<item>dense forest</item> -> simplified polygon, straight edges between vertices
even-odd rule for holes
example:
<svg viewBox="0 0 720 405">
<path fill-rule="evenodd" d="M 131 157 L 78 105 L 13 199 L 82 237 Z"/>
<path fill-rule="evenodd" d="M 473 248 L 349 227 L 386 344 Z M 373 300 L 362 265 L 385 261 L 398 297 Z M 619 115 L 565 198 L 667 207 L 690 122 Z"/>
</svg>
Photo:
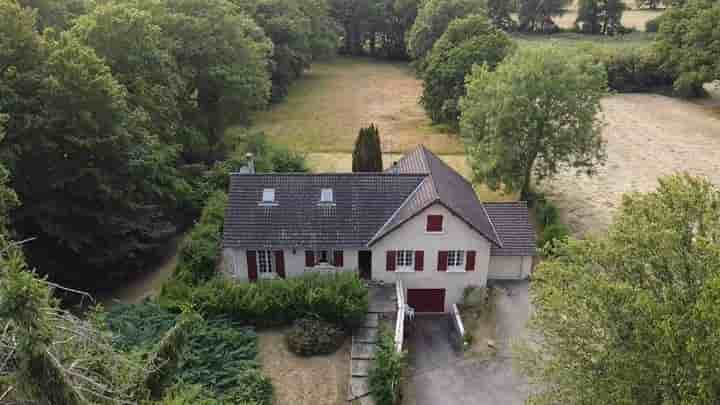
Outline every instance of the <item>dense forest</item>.
<svg viewBox="0 0 720 405">
<path fill-rule="evenodd" d="M 24 246 L 30 264 L 56 281 L 93 290 L 147 268 L 170 239 L 196 220 L 213 187 L 208 186 L 220 163 L 253 148 L 249 134 L 226 136 L 228 126 L 249 125 L 255 112 L 284 99 L 290 86 L 316 60 L 339 53 L 412 61 L 425 85 L 421 102 L 433 121 L 459 128 L 459 102 L 465 91 L 465 78 L 475 64 L 494 66 L 515 50 L 507 31 L 552 31 L 552 17 L 562 14 L 569 1 L 397 0 L 0 0 L 0 111 L 7 136 L 0 142 L 0 158 L 7 168 L 10 187 L 16 191 L 20 204 L 8 214 L 15 239 L 30 239 Z M 619 91 L 632 86 L 642 89 L 668 84 L 697 93 L 713 67 L 712 51 L 687 45 L 713 36 L 679 28 L 697 14 L 699 23 L 713 15 L 698 14 L 705 3 L 699 0 L 685 7 L 679 1 L 666 21 L 658 51 L 668 62 L 660 63 L 657 55 L 604 55 L 598 59 L 607 65 L 610 87 Z M 581 32 L 611 35 L 619 32 L 624 3 L 582 1 L 576 29 Z"/>
</svg>

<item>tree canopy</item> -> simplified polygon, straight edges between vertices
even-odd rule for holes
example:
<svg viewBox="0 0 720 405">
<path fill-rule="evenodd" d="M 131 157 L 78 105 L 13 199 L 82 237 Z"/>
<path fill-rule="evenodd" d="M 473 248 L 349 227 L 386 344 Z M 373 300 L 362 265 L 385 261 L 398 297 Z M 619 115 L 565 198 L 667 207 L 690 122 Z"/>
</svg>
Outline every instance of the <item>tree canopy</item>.
<svg viewBox="0 0 720 405">
<path fill-rule="evenodd" d="M 703 84 L 711 81 L 720 79 L 720 32 L 717 28 L 720 17 L 720 2 L 712 0 L 690 0 L 686 5 L 671 8 L 663 15 L 657 37 L 657 50 L 660 56 L 665 62 L 665 67 L 678 74 L 674 85 L 675 89 L 679 94 L 687 96 L 697 96 L 703 93 Z"/>
<path fill-rule="evenodd" d="M 485 16 L 476 14 L 454 20 L 433 47 L 422 74 L 423 82 L 423 93 L 421 97 L 421 103 L 432 120 L 437 123 L 447 123 L 454 127 L 458 125 L 459 111 L 459 98 L 465 94 L 465 77 L 470 73 L 473 66 L 486 64 L 490 70 L 494 69 L 503 59 L 515 49 L 514 44 L 507 34 L 495 27 Z"/>
<path fill-rule="evenodd" d="M 668 403 L 713 404 L 720 394 L 720 375 L 716 372 L 720 365 L 720 317 L 717 310 L 720 298 L 720 190 L 706 179 L 681 174 L 659 180 L 658 190 L 648 193 L 632 193 L 624 196 L 619 212 L 605 237 L 565 241 L 555 249 L 556 258 L 544 261 L 534 273 L 532 288 L 535 311 L 530 322 L 530 329 L 539 336 L 520 353 L 524 369 L 539 388 L 529 401 L 534 404 L 581 403 L 618 403 L 629 404 Z"/>
<path fill-rule="evenodd" d="M 418 10 L 417 17 L 414 22 L 408 33 L 407 40 L 407 46 L 409 53 L 414 59 L 421 60 L 430 52 L 436 42 L 443 34 L 453 20 L 481 10 L 482 5 L 479 1 L 467 0 L 426 0 Z"/>
<path fill-rule="evenodd" d="M 622 17 L 627 5 L 621 0 L 580 0 L 578 6 L 578 15 L 575 23 L 579 30 L 584 33 L 593 34 L 614 35 L 622 31 Z"/>
<path fill-rule="evenodd" d="M 575 57 L 553 47 L 541 47 L 536 49 L 526 49 L 508 58 L 493 71 L 486 65 L 475 67 L 467 80 L 467 94 L 461 101 L 461 132 L 475 177 L 493 189 L 503 188 L 507 192 L 519 191 L 523 200 L 529 196 L 532 175 L 538 180 L 554 176 L 563 166 L 592 173 L 594 167 L 604 159 L 604 145 L 600 135 L 600 98 L 606 93 L 607 77 L 603 67 L 582 57 Z"/>
<path fill-rule="evenodd" d="M 523 31 L 540 32 L 551 31 L 557 28 L 552 20 L 552 17 L 563 15 L 568 6 L 571 4 L 572 0 L 519 0 L 519 8 L 518 12 L 519 24 L 519 29 Z"/>
</svg>

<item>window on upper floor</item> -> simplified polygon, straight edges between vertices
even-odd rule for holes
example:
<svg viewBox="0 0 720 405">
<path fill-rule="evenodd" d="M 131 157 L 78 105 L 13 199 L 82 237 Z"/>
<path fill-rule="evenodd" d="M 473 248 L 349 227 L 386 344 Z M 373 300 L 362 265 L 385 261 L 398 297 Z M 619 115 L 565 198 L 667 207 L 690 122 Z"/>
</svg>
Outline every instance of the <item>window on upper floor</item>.
<svg viewBox="0 0 720 405">
<path fill-rule="evenodd" d="M 426 232 L 443 232 L 443 215 L 428 215 L 427 217 Z"/>
</svg>

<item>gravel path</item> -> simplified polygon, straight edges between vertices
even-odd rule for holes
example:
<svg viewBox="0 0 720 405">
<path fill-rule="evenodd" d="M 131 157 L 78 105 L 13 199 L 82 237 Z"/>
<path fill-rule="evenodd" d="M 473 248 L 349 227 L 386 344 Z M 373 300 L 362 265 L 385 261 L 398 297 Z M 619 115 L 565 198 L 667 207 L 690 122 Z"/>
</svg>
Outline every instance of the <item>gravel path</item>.
<svg viewBox="0 0 720 405">
<path fill-rule="evenodd" d="M 651 191 L 657 187 L 657 178 L 682 171 L 705 176 L 720 186 L 720 116 L 717 103 L 705 100 L 702 105 L 658 95 L 635 94 L 613 95 L 603 100 L 604 113 L 607 125 L 602 134 L 607 142 L 607 162 L 595 177 L 576 176 L 572 173 L 564 173 L 551 182 L 544 184 L 542 188 L 552 200 L 556 201 L 573 232 L 579 235 L 603 232 L 611 221 L 613 213 L 619 206 L 623 194 L 630 191 Z"/>
</svg>

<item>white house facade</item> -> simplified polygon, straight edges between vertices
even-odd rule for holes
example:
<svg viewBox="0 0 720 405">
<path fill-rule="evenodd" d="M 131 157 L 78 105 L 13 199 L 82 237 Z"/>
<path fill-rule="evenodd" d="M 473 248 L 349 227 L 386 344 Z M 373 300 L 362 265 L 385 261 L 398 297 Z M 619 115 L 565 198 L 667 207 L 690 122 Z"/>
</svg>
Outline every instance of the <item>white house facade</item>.
<svg viewBox="0 0 720 405">
<path fill-rule="evenodd" d="M 525 279 L 530 275 L 535 254 L 535 237 L 525 202 L 483 204 L 477 198 L 470 184 L 424 147 L 420 147 L 400 160 L 391 170 L 383 173 L 333 174 L 233 174 L 223 240 L 223 271 L 228 276 L 244 282 L 299 276 L 308 272 L 355 272 L 362 278 L 390 283 L 402 280 L 409 305 L 420 313 L 448 312 L 460 299 L 467 286 L 485 286 L 489 280 Z"/>
</svg>

